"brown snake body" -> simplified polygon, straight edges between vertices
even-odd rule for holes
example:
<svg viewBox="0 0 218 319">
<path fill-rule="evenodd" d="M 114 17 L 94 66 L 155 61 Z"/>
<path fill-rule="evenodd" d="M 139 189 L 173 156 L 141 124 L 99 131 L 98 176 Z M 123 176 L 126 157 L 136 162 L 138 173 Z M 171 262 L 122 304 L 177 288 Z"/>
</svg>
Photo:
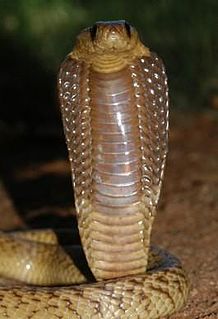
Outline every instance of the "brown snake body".
<svg viewBox="0 0 218 319">
<path fill-rule="evenodd" d="M 71 286 L 47 287 L 28 286 L 22 287 L 11 286 L 0 287 L 0 318 L 38 319 L 43 318 L 80 318 L 85 319 L 110 318 L 140 318 L 153 319 L 170 314 L 179 309 L 187 299 L 188 285 L 186 275 L 177 259 L 161 249 L 150 247 L 150 236 L 160 192 L 167 151 L 168 125 L 168 94 L 166 74 L 162 61 L 140 42 L 137 31 L 123 20 L 112 22 L 98 22 L 91 28 L 84 30 L 79 36 L 73 51 L 67 57 L 60 69 L 58 86 L 65 133 L 71 164 L 79 230 L 83 247 L 90 269 L 98 282 Z M 18 279 L 36 285 L 60 285 L 86 282 L 85 278 L 72 262 L 67 252 L 58 245 L 56 236 L 51 231 L 35 232 L 0 235 L 1 258 L 0 274 L 8 278 Z"/>
</svg>

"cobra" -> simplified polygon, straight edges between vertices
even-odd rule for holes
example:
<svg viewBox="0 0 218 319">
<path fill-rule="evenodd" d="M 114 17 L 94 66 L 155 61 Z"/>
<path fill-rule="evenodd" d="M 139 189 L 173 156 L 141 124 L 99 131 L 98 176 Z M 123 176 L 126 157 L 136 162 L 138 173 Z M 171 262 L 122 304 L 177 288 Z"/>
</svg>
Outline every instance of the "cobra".
<svg viewBox="0 0 218 319">
<path fill-rule="evenodd" d="M 110 22 L 97 22 L 93 27 L 86 29 L 79 34 L 74 48 L 61 65 L 58 81 L 58 88 L 64 129 L 71 167 L 79 231 L 83 248 L 88 264 L 95 279 L 88 283 L 85 277 L 73 263 L 66 251 L 59 246 L 55 234 L 51 231 L 36 231 L 1 234 L 0 243 L 2 248 L 0 274 L 5 277 L 27 282 L 33 286 L 1 286 L 0 291 L 0 318 L 46 318 L 118 319 L 137 318 L 155 319 L 171 314 L 181 308 L 187 299 L 189 286 L 186 274 L 177 258 L 165 251 L 150 244 L 150 236 L 159 198 L 167 152 L 168 128 L 168 96 L 167 79 L 163 63 L 160 58 L 141 43 L 137 31 L 125 21 L 114 21 Z M 58 287 L 47 287 L 54 284 Z"/>
</svg>

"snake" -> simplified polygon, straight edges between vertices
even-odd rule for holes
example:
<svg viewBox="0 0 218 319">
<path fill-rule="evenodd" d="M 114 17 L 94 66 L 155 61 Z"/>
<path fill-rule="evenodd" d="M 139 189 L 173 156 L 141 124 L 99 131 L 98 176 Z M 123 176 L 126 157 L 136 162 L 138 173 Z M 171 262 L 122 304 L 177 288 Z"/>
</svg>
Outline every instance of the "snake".
<svg viewBox="0 0 218 319">
<path fill-rule="evenodd" d="M 128 319 L 153 319 L 168 316 L 177 311 L 186 303 L 189 290 L 189 281 L 179 259 L 164 249 L 151 245 L 151 232 L 158 205 L 163 178 L 168 146 L 169 109 L 167 75 L 162 59 L 142 43 L 136 29 L 123 19 L 118 21 L 100 21 L 82 31 L 77 37 L 73 50 L 65 59 L 61 65 L 58 76 L 58 93 L 72 176 L 77 219 L 81 245 L 77 243 L 67 244 L 67 234 L 63 234 L 64 243 L 60 244 L 60 236 L 53 230 L 31 230 L 0 233 L 0 275 L 2 279 L 0 285 L 0 318 L 21 319 Z"/>
</svg>

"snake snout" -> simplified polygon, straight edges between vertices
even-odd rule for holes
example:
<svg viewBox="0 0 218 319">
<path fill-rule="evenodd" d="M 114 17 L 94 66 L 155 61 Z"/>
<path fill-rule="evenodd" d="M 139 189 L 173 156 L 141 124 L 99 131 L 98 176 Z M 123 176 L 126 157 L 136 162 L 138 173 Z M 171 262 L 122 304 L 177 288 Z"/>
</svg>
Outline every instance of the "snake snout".
<svg viewBox="0 0 218 319">
<path fill-rule="evenodd" d="M 90 32 L 91 40 L 97 44 L 104 43 L 105 47 L 110 48 L 114 48 L 125 47 L 127 42 L 131 39 L 132 33 L 132 27 L 129 23 L 124 20 L 119 20 L 117 21 L 113 21 L 109 23 L 107 22 L 101 21 L 97 22 L 90 28 Z"/>
</svg>

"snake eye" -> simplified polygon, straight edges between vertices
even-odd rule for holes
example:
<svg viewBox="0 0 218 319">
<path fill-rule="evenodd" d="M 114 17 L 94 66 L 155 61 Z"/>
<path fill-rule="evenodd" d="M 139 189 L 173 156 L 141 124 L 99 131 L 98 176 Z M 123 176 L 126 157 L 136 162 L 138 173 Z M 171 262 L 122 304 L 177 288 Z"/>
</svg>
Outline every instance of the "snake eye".
<svg viewBox="0 0 218 319">
<path fill-rule="evenodd" d="M 97 24 L 93 24 L 95 25 L 90 29 L 90 33 L 92 41 L 94 41 L 96 37 L 97 29 Z"/>
<path fill-rule="evenodd" d="M 131 38 L 131 27 L 129 23 L 125 21 L 125 27 L 128 37 Z"/>
</svg>

